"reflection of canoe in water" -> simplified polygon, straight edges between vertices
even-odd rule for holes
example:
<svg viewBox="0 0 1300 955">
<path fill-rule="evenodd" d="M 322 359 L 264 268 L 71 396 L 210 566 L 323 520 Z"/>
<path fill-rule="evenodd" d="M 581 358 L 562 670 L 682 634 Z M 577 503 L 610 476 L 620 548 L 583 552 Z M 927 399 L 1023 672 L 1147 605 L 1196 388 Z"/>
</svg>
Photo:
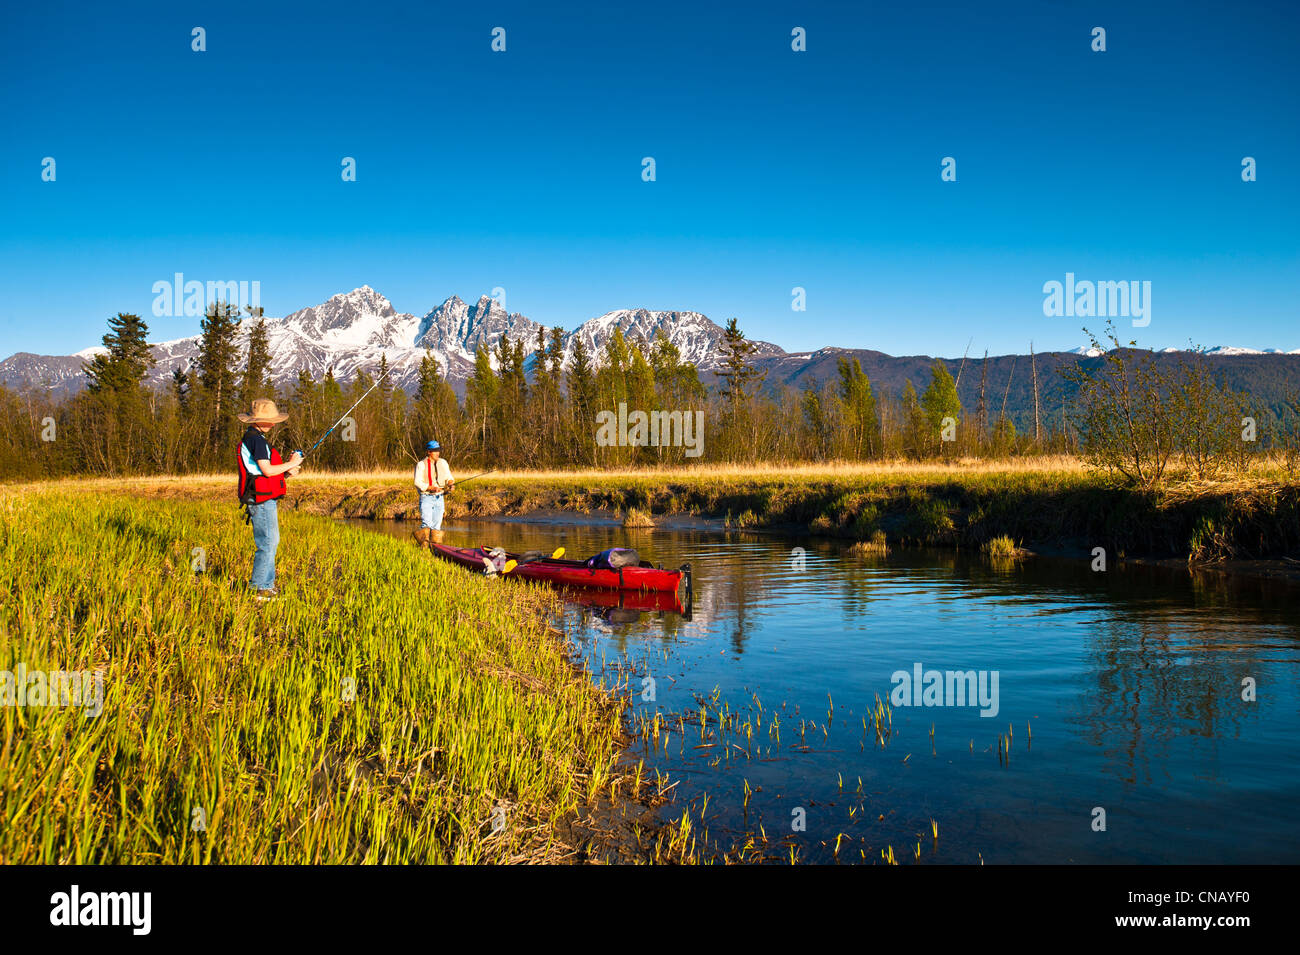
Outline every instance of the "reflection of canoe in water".
<svg viewBox="0 0 1300 955">
<path fill-rule="evenodd" d="M 690 583 L 690 568 L 688 563 L 675 571 L 646 565 L 609 569 L 587 567 L 584 561 L 557 559 L 544 556 L 531 560 L 517 554 L 507 554 L 508 558 L 518 562 L 510 576 L 568 587 L 629 592 L 643 591 L 675 594 L 684 584 L 689 591 Z M 466 548 L 434 543 L 430 546 L 436 555 L 467 567 L 482 570 L 488 553 L 486 548 Z"/>
<path fill-rule="evenodd" d="M 561 587 L 561 594 L 566 601 L 594 608 L 639 612 L 671 612 L 682 614 L 688 611 L 678 592 L 652 591 L 620 591 L 608 589 L 600 589 Z"/>
</svg>

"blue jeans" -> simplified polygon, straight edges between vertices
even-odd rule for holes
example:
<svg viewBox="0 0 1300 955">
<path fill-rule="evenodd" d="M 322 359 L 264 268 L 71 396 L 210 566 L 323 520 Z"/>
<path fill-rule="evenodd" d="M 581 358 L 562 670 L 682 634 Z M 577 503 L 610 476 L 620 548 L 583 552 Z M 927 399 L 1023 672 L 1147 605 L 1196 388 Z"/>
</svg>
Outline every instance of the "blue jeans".
<svg viewBox="0 0 1300 955">
<path fill-rule="evenodd" d="M 441 528 L 445 506 L 444 495 L 440 494 L 432 494 L 420 493 L 419 504 L 422 527 L 438 530 Z"/>
<path fill-rule="evenodd" d="M 248 507 L 256 549 L 250 585 L 254 590 L 273 590 L 275 583 L 275 556 L 279 541 L 277 502 L 272 500 L 261 504 L 255 504 Z"/>
</svg>

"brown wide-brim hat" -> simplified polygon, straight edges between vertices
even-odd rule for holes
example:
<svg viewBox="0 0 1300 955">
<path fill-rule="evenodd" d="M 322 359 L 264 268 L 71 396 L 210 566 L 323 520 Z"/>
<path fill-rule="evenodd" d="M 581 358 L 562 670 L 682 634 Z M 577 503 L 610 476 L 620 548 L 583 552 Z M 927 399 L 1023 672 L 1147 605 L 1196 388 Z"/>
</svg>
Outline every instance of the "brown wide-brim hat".
<svg viewBox="0 0 1300 955">
<path fill-rule="evenodd" d="M 283 422 L 290 416 L 286 413 L 279 413 L 275 401 L 268 399 L 257 399 L 252 402 L 251 414 L 237 414 L 238 419 L 242 422 L 248 424 L 266 423 L 275 424 Z"/>
</svg>

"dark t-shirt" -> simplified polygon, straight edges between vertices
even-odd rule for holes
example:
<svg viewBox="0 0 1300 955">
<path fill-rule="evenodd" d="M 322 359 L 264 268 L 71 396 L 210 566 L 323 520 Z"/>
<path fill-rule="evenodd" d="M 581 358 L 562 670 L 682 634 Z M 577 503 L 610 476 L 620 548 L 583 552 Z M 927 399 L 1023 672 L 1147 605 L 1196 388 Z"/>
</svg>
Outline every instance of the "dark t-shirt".
<svg viewBox="0 0 1300 955">
<path fill-rule="evenodd" d="M 257 428 L 249 426 L 241 442 L 247 451 L 247 460 L 251 460 L 255 466 L 258 461 L 271 461 L 271 448 L 265 436 Z"/>
</svg>

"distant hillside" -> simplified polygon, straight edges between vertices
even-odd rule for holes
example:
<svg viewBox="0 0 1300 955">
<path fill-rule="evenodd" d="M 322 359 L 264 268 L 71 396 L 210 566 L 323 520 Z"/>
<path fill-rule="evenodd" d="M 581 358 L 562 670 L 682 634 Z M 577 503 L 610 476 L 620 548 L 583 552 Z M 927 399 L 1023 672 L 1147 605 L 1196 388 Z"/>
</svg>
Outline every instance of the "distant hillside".
<svg viewBox="0 0 1300 955">
<path fill-rule="evenodd" d="M 884 388 L 897 396 L 909 379 L 919 394 L 929 381 L 933 358 L 926 356 L 893 357 L 874 350 L 827 348 L 811 353 L 766 358 L 759 364 L 768 371 L 768 386 L 783 384 L 801 389 L 838 378 L 837 363 L 839 357 L 857 358 L 876 389 Z M 1231 389 L 1252 394 L 1262 408 L 1276 414 L 1289 390 L 1300 389 L 1300 355 L 1279 353 L 1234 353 L 1230 351 L 1203 357 L 1214 372 Z M 1005 392 L 1007 413 L 1020 432 L 1033 429 L 1033 386 L 1030 355 L 1006 355 L 987 358 L 986 401 L 990 423 L 998 417 Z M 1062 404 L 1070 401 L 1075 389 L 1059 374 L 1062 367 L 1081 363 L 1090 370 L 1102 365 L 1104 358 L 1069 352 L 1048 352 L 1034 356 L 1038 376 L 1040 413 L 1044 427 L 1060 420 Z M 974 415 L 978 405 L 981 376 L 985 362 L 982 357 L 963 361 L 959 359 L 942 359 L 955 378 L 960 374 L 958 391 L 965 411 Z M 1153 356 L 1158 367 L 1172 371 L 1188 352 L 1158 352 Z"/>
</svg>

